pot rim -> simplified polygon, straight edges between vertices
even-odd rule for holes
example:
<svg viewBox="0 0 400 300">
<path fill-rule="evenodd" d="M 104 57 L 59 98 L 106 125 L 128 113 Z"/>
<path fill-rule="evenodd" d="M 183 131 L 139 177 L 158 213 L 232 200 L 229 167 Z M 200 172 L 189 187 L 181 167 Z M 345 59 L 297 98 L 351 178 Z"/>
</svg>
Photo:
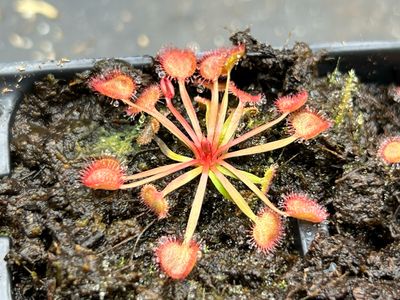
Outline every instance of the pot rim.
<svg viewBox="0 0 400 300">
<path fill-rule="evenodd" d="M 67 59 L 44 61 L 23 61 L 7 63 L 0 63 L 0 154 L 3 158 L 0 162 L 0 176 L 8 175 L 11 171 L 10 167 L 9 144 L 10 136 L 9 132 L 13 122 L 13 117 L 20 101 L 24 95 L 31 87 L 33 82 L 46 74 L 51 73 L 62 78 L 70 78 L 75 74 L 92 68 L 95 63 L 105 58 L 85 58 L 81 59 Z M 318 63 L 318 76 L 324 76 L 338 67 L 344 73 L 354 68 L 361 81 L 387 84 L 400 81 L 400 42 L 382 41 L 369 41 L 365 42 L 331 43 L 310 45 L 311 51 L 323 53 L 322 58 Z M 151 55 L 116 58 L 127 62 L 138 68 L 144 68 L 151 67 L 155 60 Z M 253 58 L 259 54 L 252 53 Z"/>
</svg>

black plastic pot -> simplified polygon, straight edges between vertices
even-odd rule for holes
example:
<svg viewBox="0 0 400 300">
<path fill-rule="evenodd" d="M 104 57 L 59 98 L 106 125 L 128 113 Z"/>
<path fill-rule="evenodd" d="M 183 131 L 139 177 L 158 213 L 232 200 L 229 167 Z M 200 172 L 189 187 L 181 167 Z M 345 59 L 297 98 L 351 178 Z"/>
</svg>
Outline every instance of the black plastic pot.
<svg viewBox="0 0 400 300">
<path fill-rule="evenodd" d="M 8 175 L 11 171 L 9 149 L 10 131 L 13 121 L 13 117 L 18 107 L 19 102 L 23 99 L 24 95 L 31 90 L 33 82 L 50 73 L 61 79 L 68 79 L 73 77 L 75 73 L 91 69 L 98 59 L 81 59 L 81 60 L 41 62 L 23 62 L 0 64 L 0 176 Z M 360 81 L 383 84 L 400 83 L 400 43 L 384 42 L 370 43 L 362 43 L 318 45 L 310 47 L 315 51 L 326 51 L 326 56 L 319 62 L 318 71 L 320 76 L 324 76 L 338 67 L 343 72 L 354 69 Z M 299 250 L 304 256 L 315 235 L 316 227 L 302 221 L 295 221 Z M 5 287 L 9 286 L 9 277 L 5 266 L 0 264 L 0 290 L 0 299 L 10 299 L 11 295 Z M 155 60 L 149 56 L 121 58 L 136 67 L 141 68 L 151 67 Z M 5 253 L 1 253 L 0 259 L 2 260 L 9 247 L 9 239 L 0 238 L 0 249 L 6 249 Z M 258 55 L 254 52 L 253 57 Z"/>
</svg>

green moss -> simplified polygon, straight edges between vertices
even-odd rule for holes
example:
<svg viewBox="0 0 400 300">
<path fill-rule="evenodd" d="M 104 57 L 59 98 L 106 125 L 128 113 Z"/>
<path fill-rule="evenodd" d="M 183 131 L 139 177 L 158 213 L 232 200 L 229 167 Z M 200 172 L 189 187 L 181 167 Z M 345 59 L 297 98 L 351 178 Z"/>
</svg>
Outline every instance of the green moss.
<svg viewBox="0 0 400 300">
<path fill-rule="evenodd" d="M 344 121 L 347 116 L 350 121 L 353 122 L 352 99 L 353 95 L 357 90 L 358 78 L 357 78 L 354 70 L 350 70 L 347 75 L 345 79 L 344 86 L 341 92 L 341 100 L 338 107 L 335 119 L 335 125 L 340 126 Z"/>
<path fill-rule="evenodd" d="M 338 62 L 333 72 L 328 75 L 327 77 L 328 85 L 331 86 L 335 86 L 339 85 L 341 81 L 342 75 L 338 68 L 338 67 L 340 60 L 338 60 Z"/>
<path fill-rule="evenodd" d="M 286 280 L 282 279 L 281 281 L 275 283 L 275 286 L 281 290 L 285 290 L 287 289 L 288 283 L 287 284 Z"/>
<path fill-rule="evenodd" d="M 126 261 L 125 257 L 121 257 L 117 263 L 116 267 L 117 265 L 117 269 L 118 268 L 124 267 L 126 265 Z"/>
<path fill-rule="evenodd" d="M 355 141 L 359 141 L 360 137 L 361 137 L 362 133 L 365 123 L 364 117 L 362 113 L 360 112 L 357 117 L 355 121 L 356 129 L 353 136 Z"/>
<path fill-rule="evenodd" d="M 124 126 L 124 128 L 114 129 L 106 129 L 102 127 L 95 131 L 94 136 L 96 136 L 94 143 L 89 144 L 82 148 L 82 152 L 84 155 L 91 156 L 98 156 L 106 154 L 104 153 L 109 153 L 118 157 L 124 159 L 129 155 L 137 151 L 138 147 L 136 143 L 136 139 L 142 129 L 146 119 L 143 114 L 134 125 Z"/>
</svg>

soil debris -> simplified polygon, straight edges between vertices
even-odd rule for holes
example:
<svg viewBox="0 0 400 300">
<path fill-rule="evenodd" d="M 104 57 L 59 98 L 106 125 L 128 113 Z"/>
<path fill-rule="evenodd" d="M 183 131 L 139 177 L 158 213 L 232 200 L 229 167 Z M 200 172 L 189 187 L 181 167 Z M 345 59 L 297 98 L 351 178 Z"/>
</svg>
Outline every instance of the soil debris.
<svg viewBox="0 0 400 300">
<path fill-rule="evenodd" d="M 129 172 L 135 172 L 162 164 L 167 160 L 153 143 L 141 146 L 135 143 L 138 117 L 133 120 L 127 118 L 122 109 L 111 106 L 110 101 L 91 92 L 85 84 L 70 85 L 67 81 L 49 75 L 33 85 L 31 93 L 27 94 L 18 111 L 12 131 L 12 149 L 13 174 L 0 180 L 0 231 L 12 238 L 12 249 L 7 259 L 12 272 L 14 299 L 303 299 L 400 299 L 400 277 L 399 168 L 386 166 L 375 156 L 379 142 L 384 136 L 400 133 L 400 104 L 391 99 L 388 87 L 358 82 L 351 94 L 352 115 L 344 114 L 339 125 L 314 141 L 294 144 L 281 150 L 233 161 L 242 168 L 261 175 L 267 166 L 277 163 L 280 167 L 269 191 L 271 201 L 277 203 L 283 194 L 296 190 L 307 190 L 329 210 L 328 234 L 321 230 L 304 258 L 297 253 L 290 226 L 278 251 L 268 255 L 259 254 L 249 245 L 247 233 L 248 224 L 232 203 L 224 199 L 210 186 L 207 192 L 198 227 L 203 242 L 202 257 L 186 281 L 172 281 L 161 275 L 153 258 L 153 249 L 159 237 L 182 231 L 186 223 L 194 187 L 190 184 L 171 195 L 171 216 L 158 222 L 140 203 L 137 189 L 111 192 L 90 190 L 81 186 L 79 172 L 87 159 L 103 151 L 101 140 L 119 132 L 118 139 L 107 142 L 117 144 L 125 159 Z M 315 67 L 322 55 L 312 53 L 306 44 L 298 43 L 292 49 L 276 50 L 255 40 L 246 32 L 239 32 L 232 37 L 233 43 L 245 43 L 249 54 L 234 70 L 233 79 L 242 89 L 263 91 L 267 99 L 257 114 L 252 115 L 252 122 L 271 116 L 273 102 L 278 96 L 306 89 L 309 93 L 312 105 L 332 118 L 336 116 L 347 75 L 338 73 L 334 82 L 316 76 Z M 255 144 L 262 139 L 284 136 L 285 131 L 282 125 L 248 142 Z M 179 146 L 169 136 L 171 148 L 178 150 Z M 161 128 L 159 134 L 168 141 L 168 133 Z M 156 69 L 146 79 L 156 78 Z M 258 203 L 254 201 L 250 203 L 256 210 Z M 249 130 L 244 122 L 241 130 Z"/>
</svg>

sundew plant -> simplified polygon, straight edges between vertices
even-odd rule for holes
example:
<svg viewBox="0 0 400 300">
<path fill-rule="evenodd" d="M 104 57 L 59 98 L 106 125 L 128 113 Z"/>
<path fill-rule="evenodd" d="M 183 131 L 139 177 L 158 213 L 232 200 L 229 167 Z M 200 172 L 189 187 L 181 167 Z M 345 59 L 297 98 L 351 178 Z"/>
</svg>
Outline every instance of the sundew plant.
<svg viewBox="0 0 400 300">
<path fill-rule="evenodd" d="M 280 97 L 275 102 L 277 117 L 237 137 L 237 132 L 242 118 L 248 108 L 260 102 L 263 98 L 263 94 L 253 94 L 239 89 L 231 79 L 231 73 L 234 67 L 245 54 L 245 45 L 239 45 L 234 47 L 220 49 L 206 53 L 199 58 L 189 49 L 167 48 L 161 50 L 157 59 L 165 75 L 159 82 L 142 88 L 139 96 L 137 92 L 140 80 L 136 74 L 125 68 L 117 67 L 94 73 L 88 83 L 91 89 L 103 95 L 125 104 L 127 115 L 146 114 L 151 117 L 153 126 L 148 127 L 161 152 L 170 159 L 172 163 L 134 174 L 127 174 L 118 159 L 108 155 L 94 160 L 82 171 L 82 183 L 89 188 L 109 190 L 128 189 L 141 187 L 141 201 L 159 218 L 167 218 L 169 209 L 168 195 L 189 182 L 196 181 L 197 186 L 193 199 L 184 236 L 161 237 L 155 253 L 161 269 L 173 279 L 184 279 L 191 271 L 196 263 L 200 247 L 193 237 L 199 218 L 207 187 L 212 183 L 226 200 L 221 200 L 221 205 L 227 200 L 233 202 L 252 222 L 251 235 L 252 241 L 260 251 L 267 253 L 273 251 L 282 236 L 284 218 L 291 217 L 317 223 L 324 221 L 328 215 L 326 210 L 304 193 L 291 193 L 285 196 L 279 209 L 268 199 L 267 192 L 274 173 L 274 168 L 267 168 L 264 176 L 260 177 L 245 170 L 241 170 L 231 164 L 230 159 L 262 153 L 282 148 L 296 141 L 312 139 L 329 128 L 332 124 L 319 113 L 305 105 L 308 99 L 308 91 L 300 90 L 297 94 Z M 288 121 L 290 135 L 281 139 L 237 150 L 236 146 L 264 132 L 284 120 Z M 174 152 L 169 148 L 167 143 L 156 135 L 160 124 L 188 149 L 191 155 Z M 240 181 L 263 202 L 264 206 L 258 213 L 253 212 L 246 200 L 236 187 L 233 181 Z M 191 97 L 187 88 L 191 83 L 195 73 L 210 90 L 212 98 Z M 166 186 L 159 188 L 154 182 L 170 175 L 177 173 Z M 168 116 L 159 109 L 163 97 Z M 205 113 L 197 114 L 196 105 L 205 106 Z M 176 105 L 177 101 L 181 102 L 182 111 Z"/>
</svg>

